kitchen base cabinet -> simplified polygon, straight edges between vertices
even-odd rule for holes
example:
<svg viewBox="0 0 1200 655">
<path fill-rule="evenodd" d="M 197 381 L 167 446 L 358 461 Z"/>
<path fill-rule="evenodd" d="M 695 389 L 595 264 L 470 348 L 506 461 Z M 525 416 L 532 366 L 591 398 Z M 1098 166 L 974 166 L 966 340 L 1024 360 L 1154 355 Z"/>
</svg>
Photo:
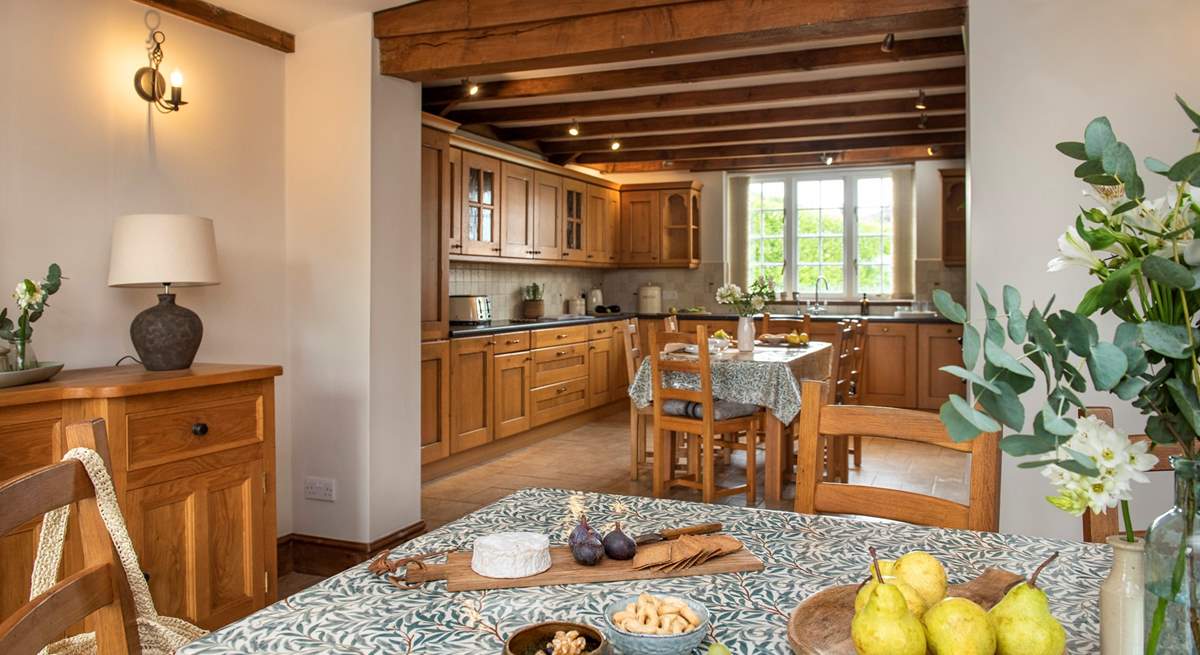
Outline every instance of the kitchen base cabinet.
<svg viewBox="0 0 1200 655">
<path fill-rule="evenodd" d="M 421 387 L 421 462 L 425 463 L 445 458 L 450 454 L 450 411 L 449 406 L 450 384 L 450 350 L 449 341 L 422 342 L 422 354 L 420 371 Z"/>
<path fill-rule="evenodd" d="M 495 380 L 495 408 L 496 438 L 507 437 L 528 430 L 531 426 L 530 386 L 532 367 L 532 358 L 529 351 L 494 356 Z"/>
<path fill-rule="evenodd" d="M 449 398 L 451 421 L 450 449 L 451 455 L 491 442 L 494 437 L 493 423 L 494 417 L 493 361 L 494 341 L 492 337 L 471 338 L 450 340 L 451 362 L 450 368 L 451 390 Z"/>
<path fill-rule="evenodd" d="M 866 363 L 863 373 L 863 385 L 862 404 L 910 408 L 916 407 L 917 395 L 916 385 L 917 373 L 917 324 L 912 324 L 873 322 L 868 325 Z"/>
<path fill-rule="evenodd" d="M 918 361 L 917 406 L 922 409 L 937 410 L 953 394 L 965 397 L 966 385 L 964 381 L 939 369 L 945 366 L 963 364 L 961 338 L 963 331 L 962 325 L 950 324 L 920 324 L 918 328 L 918 339 L 917 343 Z"/>
<path fill-rule="evenodd" d="M 613 400 L 615 388 L 614 371 L 612 362 L 614 353 L 612 338 L 600 338 L 602 339 L 589 341 L 588 354 L 589 407 L 599 407 Z"/>
<path fill-rule="evenodd" d="M 588 409 L 589 405 L 588 390 L 588 379 L 585 377 L 558 384 L 551 385 L 531 390 L 531 399 L 533 410 L 532 426 L 537 427 L 559 419 L 565 418 Z"/>
</svg>

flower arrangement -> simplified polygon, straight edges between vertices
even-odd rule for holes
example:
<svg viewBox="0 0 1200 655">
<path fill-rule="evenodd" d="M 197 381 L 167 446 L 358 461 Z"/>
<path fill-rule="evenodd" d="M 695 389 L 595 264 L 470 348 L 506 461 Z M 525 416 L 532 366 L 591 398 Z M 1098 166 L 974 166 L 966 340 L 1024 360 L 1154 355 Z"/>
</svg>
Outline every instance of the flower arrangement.
<svg viewBox="0 0 1200 655">
<path fill-rule="evenodd" d="M 1000 440 L 1000 448 L 1009 455 L 1032 458 L 1019 466 L 1040 468 L 1058 491 L 1047 500 L 1072 514 L 1121 507 L 1126 539 L 1135 540 L 1128 505 L 1132 483 L 1146 481 L 1143 474 L 1157 458 L 1122 434 L 1091 418 L 1076 418 L 1085 406 L 1078 394 L 1091 390 L 1110 392 L 1148 416 L 1145 431 L 1154 445 L 1177 444 L 1184 456 L 1174 460 L 1178 488 L 1188 488 L 1177 500 L 1181 524 L 1164 530 L 1156 520 L 1146 541 L 1148 610 L 1146 654 L 1154 655 L 1163 636 L 1200 644 L 1196 557 L 1185 557 L 1198 531 L 1197 435 L 1200 431 L 1200 330 L 1195 328 L 1200 301 L 1200 206 L 1193 194 L 1200 183 L 1200 143 L 1172 165 L 1151 157 L 1144 160 L 1144 168 L 1167 179 L 1171 190 L 1162 198 L 1148 201 L 1132 150 L 1116 138 L 1108 118 L 1100 117 L 1087 124 L 1083 141 L 1058 143 L 1059 152 L 1079 161 L 1074 175 L 1091 187 L 1092 207 L 1082 208 L 1058 242 L 1058 255 L 1047 264 L 1050 272 L 1081 268 L 1097 280 L 1072 309 L 1053 309 L 1054 301 L 1024 308 L 1019 290 L 1005 285 L 999 309 L 981 286 L 983 332 L 967 322 L 966 310 L 943 291 L 934 292 L 934 302 L 943 315 L 963 325 L 963 365 L 941 369 L 970 383 L 977 406 L 954 394 L 939 413 L 953 439 L 963 441 L 1007 427 L 1016 432 Z M 1020 396 L 1036 388 L 1044 400 L 1030 422 Z M 1120 323 L 1111 335 L 1102 335 L 1093 315 L 1112 314 Z M 1176 100 L 1200 133 L 1200 115 L 1177 96 Z M 1189 578 L 1190 600 L 1181 591 Z M 1021 355 L 1014 355 L 1004 347 L 1010 343 Z"/>
<path fill-rule="evenodd" d="M 717 289 L 715 296 L 717 303 L 727 305 L 732 305 L 739 316 L 752 316 L 762 311 L 769 300 L 773 300 L 775 296 L 774 284 L 765 277 L 760 276 L 752 282 L 748 289 L 744 291 L 736 284 L 726 284 Z"/>
<path fill-rule="evenodd" d="M 39 283 L 27 278 L 17 284 L 12 295 L 20 312 L 15 324 L 7 315 L 7 308 L 0 308 L 0 339 L 11 342 L 16 356 L 16 369 L 20 370 L 34 367 L 27 356 L 27 346 L 32 336 L 32 324 L 42 316 L 46 307 L 48 298 L 60 289 L 62 278 L 60 266 L 52 262 L 45 278 Z"/>
</svg>

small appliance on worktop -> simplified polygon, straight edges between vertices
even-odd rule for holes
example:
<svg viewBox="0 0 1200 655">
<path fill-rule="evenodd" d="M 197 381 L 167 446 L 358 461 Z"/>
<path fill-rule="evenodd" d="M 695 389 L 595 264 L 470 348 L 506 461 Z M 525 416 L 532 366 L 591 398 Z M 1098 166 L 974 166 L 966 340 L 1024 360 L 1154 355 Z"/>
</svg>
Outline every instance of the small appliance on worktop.
<svg viewBox="0 0 1200 655">
<path fill-rule="evenodd" d="M 474 325 L 490 322 L 492 318 L 492 309 L 490 297 L 481 295 L 450 295 L 449 300 L 449 320 L 451 324 Z"/>
</svg>

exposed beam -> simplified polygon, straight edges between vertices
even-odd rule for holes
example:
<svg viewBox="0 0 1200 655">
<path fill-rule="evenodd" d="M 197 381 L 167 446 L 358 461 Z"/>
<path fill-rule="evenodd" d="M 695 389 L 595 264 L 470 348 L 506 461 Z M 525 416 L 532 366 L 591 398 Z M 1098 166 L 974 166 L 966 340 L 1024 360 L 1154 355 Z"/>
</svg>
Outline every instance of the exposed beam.
<svg viewBox="0 0 1200 655">
<path fill-rule="evenodd" d="M 825 164 L 815 154 L 801 154 L 735 158 L 724 158 L 675 162 L 650 161 L 595 164 L 588 166 L 604 173 L 623 173 L 690 170 L 695 172 L 710 171 L 794 168 L 826 168 Z M 951 144 L 939 146 L 932 156 L 927 152 L 927 146 L 902 146 L 887 148 L 871 148 L 838 152 L 834 166 L 858 166 L 908 162 L 932 159 L 957 159 L 965 156 L 965 145 Z"/>
<path fill-rule="evenodd" d="M 521 121 L 542 121 L 617 115 L 646 113 L 813 98 L 838 95 L 923 88 L 928 89 L 964 86 L 966 78 L 965 70 L 961 65 L 949 68 L 807 81 L 626 97 L 589 101 L 499 107 L 451 112 L 449 118 L 463 124 L 497 123 Z"/>
<path fill-rule="evenodd" d="M 805 153 L 837 152 L 845 150 L 912 145 L 932 145 L 965 142 L 965 132 L 953 132 L 926 132 L 912 134 L 764 143 L 698 147 L 694 148 L 623 151 L 625 150 L 581 154 L 575 161 L 580 164 L 653 160 L 686 160 Z"/>
<path fill-rule="evenodd" d="M 961 35 L 899 40 L 891 52 L 883 52 L 877 43 L 794 51 L 587 73 L 480 83 L 479 93 L 470 100 L 503 99 L 627 89 L 658 85 L 695 82 L 787 72 L 816 70 L 849 66 L 887 63 L 962 55 L 964 51 Z M 460 85 L 425 88 L 422 102 L 429 107 L 463 100 L 463 93 Z"/>
<path fill-rule="evenodd" d="M 755 142 L 819 137 L 894 133 L 921 132 L 920 117 L 914 116 L 902 118 L 832 123 L 823 123 L 789 126 L 720 131 L 692 132 L 621 138 L 621 151 L 664 147 L 743 142 Z M 544 154 L 555 154 L 610 150 L 611 139 L 581 139 L 560 141 L 546 141 L 539 143 L 540 149 Z M 927 117 L 925 130 L 962 130 L 965 126 L 965 116 L 961 114 Z"/>
<path fill-rule="evenodd" d="M 889 99 L 738 111 L 679 115 L 618 120 L 582 122 L 583 135 L 626 135 L 649 132 L 730 127 L 742 125 L 837 119 L 915 113 L 913 98 L 893 98 Z M 525 141 L 562 138 L 567 136 L 565 123 L 522 127 L 498 128 L 497 135 L 505 141 Z M 927 96 L 928 111 L 965 110 L 965 95 L 961 93 Z"/>
<path fill-rule="evenodd" d="M 376 33 L 380 40 L 380 72 L 416 81 L 424 81 L 536 69 L 623 61 L 806 41 L 824 38 L 840 38 L 962 26 L 967 0 L 872 0 L 866 3 L 841 0 L 698 0 L 686 3 L 631 7 L 607 13 L 538 20 L 508 25 L 400 35 L 388 31 L 396 21 L 396 14 L 376 16 Z M 474 25 L 482 11 L 471 1 L 466 6 L 465 25 Z M 429 0 L 412 8 L 416 11 L 444 8 L 445 0 Z M 520 3 L 511 14 L 525 18 L 525 5 L 555 3 Z"/>
<path fill-rule="evenodd" d="M 531 2 L 527 0 L 426 0 L 379 11 L 375 15 L 375 35 L 380 38 L 493 27 L 522 23 L 575 17 L 605 13 L 639 7 L 648 7 L 695 1 L 691 0 L 556 0 L 552 2 Z"/>
<path fill-rule="evenodd" d="M 135 0 L 141 3 L 204 25 L 286 53 L 295 52 L 295 38 L 292 34 L 202 0 Z"/>
</svg>

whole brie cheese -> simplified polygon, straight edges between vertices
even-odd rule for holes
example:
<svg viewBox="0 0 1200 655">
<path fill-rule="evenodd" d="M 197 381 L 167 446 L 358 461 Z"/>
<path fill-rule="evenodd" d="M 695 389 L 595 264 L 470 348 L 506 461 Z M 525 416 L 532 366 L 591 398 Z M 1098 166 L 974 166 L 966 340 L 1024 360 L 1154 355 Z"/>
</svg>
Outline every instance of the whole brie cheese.
<svg viewBox="0 0 1200 655">
<path fill-rule="evenodd" d="M 473 571 L 482 576 L 493 578 L 519 578 L 538 574 L 550 568 L 549 538 L 545 535 L 523 532 L 505 532 L 492 534 L 477 538 L 474 543 L 471 566 Z"/>
</svg>

